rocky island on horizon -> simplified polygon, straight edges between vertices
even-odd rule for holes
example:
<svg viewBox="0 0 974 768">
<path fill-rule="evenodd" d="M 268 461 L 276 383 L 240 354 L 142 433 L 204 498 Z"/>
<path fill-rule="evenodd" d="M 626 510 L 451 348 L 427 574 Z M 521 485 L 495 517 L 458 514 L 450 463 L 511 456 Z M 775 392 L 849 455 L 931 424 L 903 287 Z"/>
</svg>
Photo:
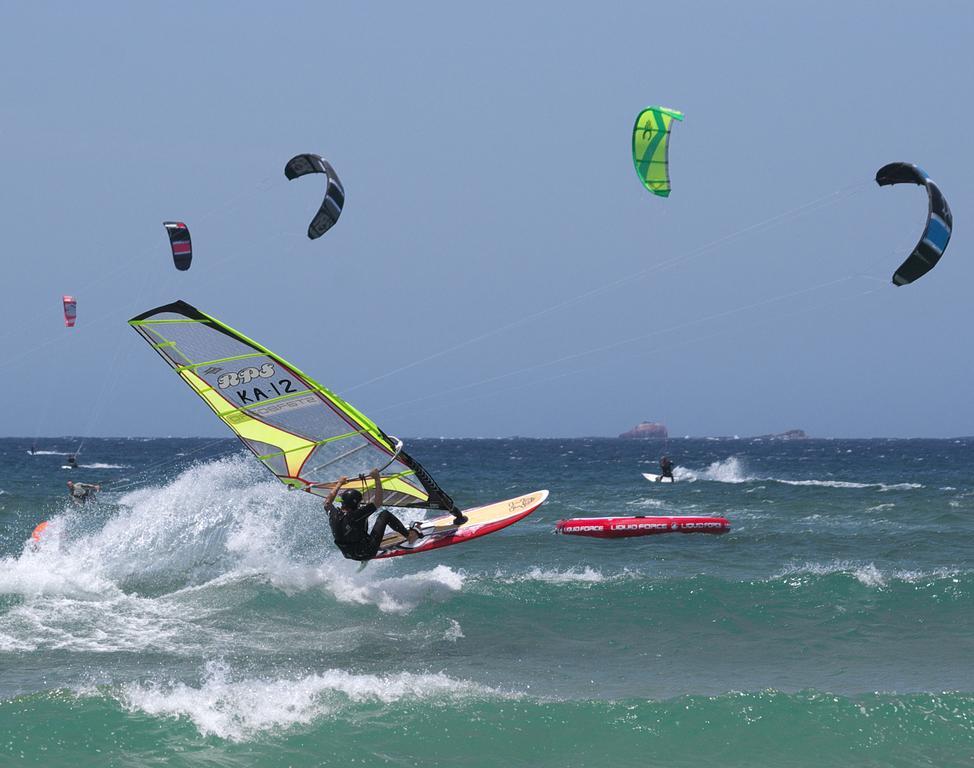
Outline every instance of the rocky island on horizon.
<svg viewBox="0 0 974 768">
<path fill-rule="evenodd" d="M 631 439 L 668 439 L 668 429 L 663 423 L 644 421 L 627 431 L 620 434 L 618 438 Z M 790 429 L 780 433 L 766 434 L 747 437 L 743 439 L 784 440 L 801 440 L 808 439 L 807 433 L 801 429 Z M 732 436 L 703 436 L 712 439 L 741 439 L 738 435 Z"/>
<path fill-rule="evenodd" d="M 798 429 L 792 429 L 779 433 L 755 436 L 753 439 L 786 440 L 803 440 L 808 438 L 808 436 L 804 430 Z"/>
<path fill-rule="evenodd" d="M 668 439 L 668 432 L 666 426 L 661 423 L 644 421 L 628 431 L 619 435 L 620 438 L 651 439 Z"/>
</svg>

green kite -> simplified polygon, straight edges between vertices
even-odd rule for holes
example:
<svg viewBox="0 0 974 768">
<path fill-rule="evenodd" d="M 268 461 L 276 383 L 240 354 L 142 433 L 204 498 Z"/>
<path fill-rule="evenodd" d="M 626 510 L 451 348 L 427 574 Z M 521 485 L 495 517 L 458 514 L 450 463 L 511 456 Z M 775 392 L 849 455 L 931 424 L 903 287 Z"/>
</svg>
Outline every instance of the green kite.
<svg viewBox="0 0 974 768">
<path fill-rule="evenodd" d="M 637 117 L 633 131 L 632 144 L 633 160 L 636 172 L 646 189 L 661 197 L 668 197 L 671 190 L 668 171 L 668 137 L 673 119 L 682 121 L 684 116 L 682 112 L 659 106 L 651 106 L 642 110 Z"/>
</svg>

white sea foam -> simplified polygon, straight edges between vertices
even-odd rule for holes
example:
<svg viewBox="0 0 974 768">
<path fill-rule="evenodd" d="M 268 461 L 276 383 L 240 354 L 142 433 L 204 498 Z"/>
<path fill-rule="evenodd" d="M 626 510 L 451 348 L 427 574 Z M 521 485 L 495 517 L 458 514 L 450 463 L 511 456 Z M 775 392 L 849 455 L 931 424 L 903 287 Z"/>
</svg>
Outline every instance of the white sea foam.
<svg viewBox="0 0 974 768">
<path fill-rule="evenodd" d="M 208 638 L 199 638 L 202 631 L 191 626 L 193 616 L 182 607 L 161 598 L 144 597 L 126 592 L 110 566 L 106 551 L 111 541 L 102 537 L 102 530 L 67 541 L 65 529 L 78 510 L 72 509 L 50 520 L 39 541 L 25 543 L 20 556 L 0 559 L 0 594 L 19 595 L 25 599 L 0 615 L 0 635 L 7 638 L 3 644 L 23 649 L 55 648 L 79 652 L 141 651 L 146 649 L 174 651 L 198 638 L 197 649 L 206 646 Z"/>
<path fill-rule="evenodd" d="M 236 742 L 247 741 L 266 732 L 281 731 L 335 715 L 351 705 L 362 703 L 389 704 L 405 701 L 447 705 L 463 699 L 488 697 L 495 698 L 512 696 L 487 687 L 439 674 L 400 673 L 389 675 L 355 674 L 340 670 L 331 670 L 294 679 L 272 679 L 250 678 L 232 680 L 222 665 L 210 664 L 200 687 L 180 683 L 134 683 L 123 685 L 118 695 L 120 701 L 128 709 L 160 717 L 187 718 L 203 736 L 213 736 Z"/>
<path fill-rule="evenodd" d="M 372 563 L 367 570 L 357 574 L 358 564 L 342 558 L 333 550 L 320 504 L 305 494 L 286 494 L 244 457 L 237 456 L 194 466 L 167 483 L 122 494 L 110 519 L 65 505 L 65 512 L 52 517 L 39 543 L 27 542 L 19 555 L 0 559 L 0 595 L 18 595 L 25 599 L 0 615 L 0 631 L 4 647 L 53 647 L 97 652 L 146 649 L 196 653 L 216 639 L 213 631 L 197 619 L 226 607 L 226 601 L 253 592 L 248 583 L 268 583 L 282 591 L 323 590 L 341 602 L 373 606 L 384 612 L 406 612 L 425 601 L 445 599 L 463 588 L 464 576 L 443 565 L 401 576 L 397 563 Z"/>
<path fill-rule="evenodd" d="M 665 507 L 665 503 L 663 500 L 655 498 L 647 498 L 627 502 L 626 506 L 645 508 L 652 508 L 657 509 Z"/>
<path fill-rule="evenodd" d="M 6 635 L 23 650 L 49 648 L 81 653 L 139 652 L 145 651 L 195 655 L 215 645 L 223 646 L 231 641 L 231 636 L 199 625 L 192 610 L 163 600 L 122 595 L 112 599 L 82 600 L 58 597 L 30 601 L 16 606 L 0 617 L 0 637 Z"/>
<path fill-rule="evenodd" d="M 438 565 L 428 570 L 396 576 L 392 563 L 372 562 L 367 570 L 359 572 L 357 563 L 333 555 L 320 566 L 279 565 L 272 571 L 264 572 L 271 585 L 285 592 L 291 593 L 313 589 L 321 589 L 332 595 L 338 602 L 361 605 L 372 605 L 386 613 L 404 613 L 429 600 L 444 600 L 463 589 L 465 576 L 445 565 Z"/>
<path fill-rule="evenodd" d="M 444 631 L 443 639 L 450 642 L 455 642 L 465 637 L 460 623 L 453 619 L 449 619 L 449 627 Z"/>
<path fill-rule="evenodd" d="M 914 583 L 932 579 L 950 578 L 957 575 L 958 571 L 946 568 L 929 571 L 918 571 L 906 569 L 882 570 L 873 563 L 868 563 L 836 560 L 826 563 L 806 562 L 802 564 L 794 564 L 786 567 L 773 578 L 783 579 L 797 586 L 803 576 L 815 576 L 819 577 L 840 574 L 852 576 L 864 586 L 878 588 L 886 587 L 890 582 L 896 581 Z"/>
<path fill-rule="evenodd" d="M 20 638 L 18 638 L 0 631 L 0 652 L 14 653 L 15 652 L 26 652 L 34 650 L 36 646 Z"/>
<path fill-rule="evenodd" d="M 690 481 L 702 480 L 715 482 L 732 483 L 742 483 L 757 479 L 747 475 L 742 462 L 738 457 L 732 456 L 724 460 L 712 462 L 706 469 L 696 471 L 680 466 L 675 468 L 674 475 L 677 480 Z"/>
<path fill-rule="evenodd" d="M 51 519 L 39 542 L 31 541 L 25 544 L 21 556 L 0 558 L 0 594 L 11 594 L 31 598 L 46 596 L 68 597 L 81 600 L 114 597 L 122 593 L 117 586 L 100 572 L 97 554 L 83 548 L 69 555 L 61 550 L 61 538 L 65 520 L 60 516 Z"/>
<path fill-rule="evenodd" d="M 290 513 L 297 517 L 309 510 L 301 507 L 299 499 L 280 493 L 273 481 L 265 481 L 243 457 L 235 456 L 191 467 L 163 486 L 143 488 L 125 493 L 118 501 L 120 509 L 101 529 L 69 545 L 71 551 L 86 547 L 97 553 L 101 569 L 117 583 L 172 583 L 179 586 L 205 582 L 247 564 L 230 543 L 243 528 L 253 533 L 252 518 L 263 519 L 266 530 L 259 536 L 253 535 L 254 547 L 270 546 L 274 533 L 281 531 L 281 518 Z"/>
<path fill-rule="evenodd" d="M 891 484 L 854 482 L 850 481 L 822 480 L 811 479 L 807 480 L 793 480 L 769 478 L 775 482 L 795 486 L 804 486 L 855 489 L 868 489 L 873 488 L 881 491 L 904 490 L 923 488 L 923 484 L 911 483 L 899 483 Z"/>
<path fill-rule="evenodd" d="M 581 568 L 571 568 L 566 570 L 544 569 L 537 567 L 532 568 L 526 573 L 520 576 L 517 580 L 524 581 L 538 581 L 555 584 L 572 583 L 598 583 L 603 582 L 607 579 L 601 572 L 588 566 Z"/>
<path fill-rule="evenodd" d="M 80 468 L 93 469 L 118 469 L 131 468 L 131 465 L 112 464 L 108 463 L 94 462 L 92 463 L 79 464 Z"/>
<path fill-rule="evenodd" d="M 825 479 L 792 479 L 758 476 L 748 473 L 741 459 L 734 455 L 726 459 L 713 462 L 706 468 L 700 471 L 678 466 L 674 471 L 674 475 L 677 480 L 690 481 L 705 481 L 736 484 L 755 482 L 773 482 L 787 485 L 844 489 L 876 489 L 882 492 L 923 488 L 923 484 L 913 483 L 899 483 L 887 484 L 879 482 L 861 482 Z"/>
<path fill-rule="evenodd" d="M 608 575 L 597 569 L 587 566 L 578 566 L 565 569 L 533 567 L 526 571 L 514 573 L 497 571 L 487 577 L 490 581 L 508 584 L 513 584 L 529 582 L 540 582 L 550 584 L 595 584 L 627 577 L 635 576 L 636 572 L 625 569 L 618 574 Z"/>
<path fill-rule="evenodd" d="M 852 575 L 863 585 L 869 587 L 882 587 L 886 586 L 886 576 L 874 564 L 870 563 L 853 570 Z"/>
</svg>

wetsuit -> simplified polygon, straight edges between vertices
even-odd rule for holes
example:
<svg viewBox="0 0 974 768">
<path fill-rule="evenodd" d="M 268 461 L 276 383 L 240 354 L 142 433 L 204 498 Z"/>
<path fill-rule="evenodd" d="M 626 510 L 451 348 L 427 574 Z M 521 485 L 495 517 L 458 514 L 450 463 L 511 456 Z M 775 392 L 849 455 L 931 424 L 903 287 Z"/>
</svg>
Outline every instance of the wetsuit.
<svg viewBox="0 0 974 768">
<path fill-rule="evenodd" d="M 377 554 L 387 527 L 391 528 L 404 537 L 408 536 L 408 530 L 394 515 L 386 510 L 380 512 L 371 530 L 367 529 L 368 518 L 378 510 L 372 502 L 362 505 L 351 511 L 331 505 L 326 506 L 335 543 L 346 558 L 361 561 L 370 560 Z"/>
<path fill-rule="evenodd" d="M 671 460 L 667 459 L 660 460 L 661 477 L 673 478 L 673 464 Z"/>
</svg>

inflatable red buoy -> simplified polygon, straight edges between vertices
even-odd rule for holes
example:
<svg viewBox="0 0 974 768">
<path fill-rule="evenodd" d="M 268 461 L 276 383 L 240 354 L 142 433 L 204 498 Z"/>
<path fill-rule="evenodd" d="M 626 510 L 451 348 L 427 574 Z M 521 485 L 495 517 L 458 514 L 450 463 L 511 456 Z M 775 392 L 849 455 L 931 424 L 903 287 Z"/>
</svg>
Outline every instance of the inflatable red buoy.
<svg viewBox="0 0 974 768">
<path fill-rule="evenodd" d="M 721 534 L 730 531 L 730 522 L 724 517 L 683 516 L 636 516 L 628 517 L 575 518 L 558 522 L 556 526 L 556 531 L 563 534 L 604 538 L 621 538 L 672 533 L 698 533 Z"/>
</svg>

